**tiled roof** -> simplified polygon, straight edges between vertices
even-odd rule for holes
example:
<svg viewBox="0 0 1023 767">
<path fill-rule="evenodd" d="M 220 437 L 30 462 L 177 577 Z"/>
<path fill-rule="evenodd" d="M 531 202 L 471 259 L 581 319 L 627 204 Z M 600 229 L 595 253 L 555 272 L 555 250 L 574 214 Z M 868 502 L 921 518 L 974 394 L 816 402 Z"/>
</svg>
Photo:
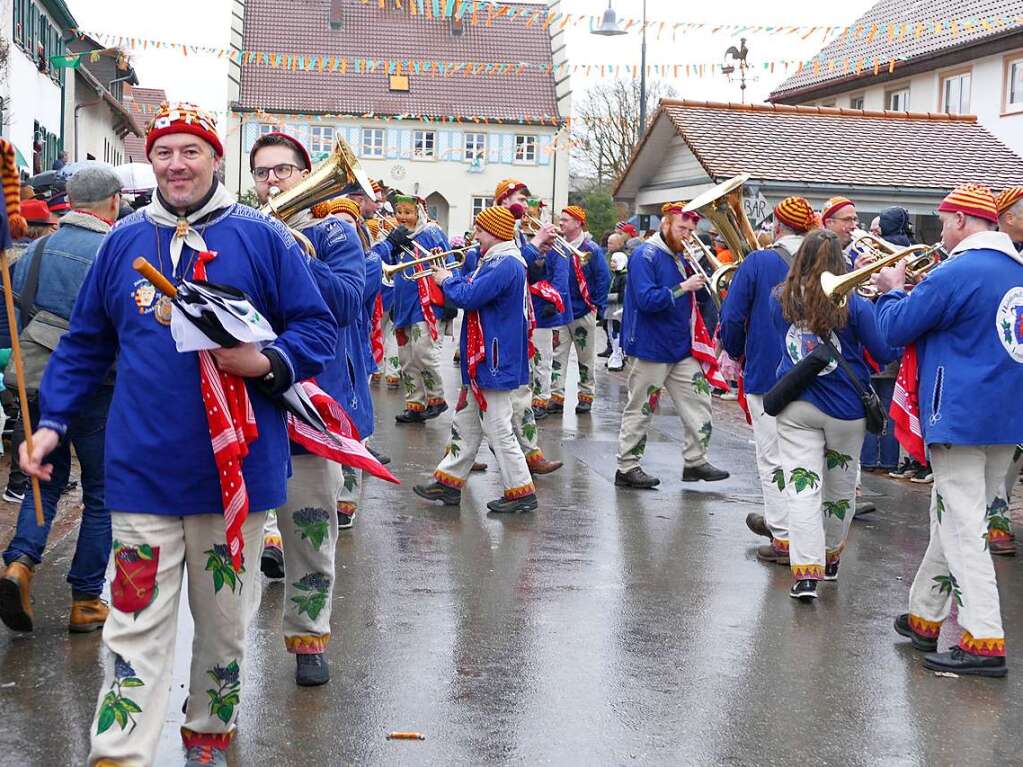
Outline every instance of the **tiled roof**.
<svg viewBox="0 0 1023 767">
<path fill-rule="evenodd" d="M 550 38 L 543 25 L 498 19 L 490 26 L 465 22 L 462 36 L 452 35 L 448 21 L 381 9 L 376 2 L 337 2 L 343 13 L 342 28 L 333 31 L 328 22 L 332 0 L 248 0 L 245 7 L 243 48 L 247 50 L 349 58 L 348 72 L 293 70 L 261 64 L 242 64 L 239 109 L 305 114 L 352 114 L 453 116 L 482 117 L 492 120 L 519 120 L 526 116 L 557 116 L 554 76 L 531 67 L 521 73 L 465 75 L 411 74 L 409 92 L 389 92 L 387 69 L 382 67 L 370 74 L 356 74 L 350 60 L 367 58 L 375 61 L 524 62 L 547 67 L 552 61 Z"/>
<path fill-rule="evenodd" d="M 787 182 L 827 183 L 832 185 L 948 189 L 969 180 L 999 189 L 1023 182 L 1023 160 L 977 123 L 976 118 L 938 114 L 881 112 L 819 107 L 776 105 L 746 105 L 663 99 L 655 121 L 668 118 L 711 178 L 722 179 L 746 172 L 756 179 Z M 621 185 L 652 132 L 653 123 L 617 186 Z"/>
<path fill-rule="evenodd" d="M 896 61 L 895 73 L 909 65 L 922 62 L 957 49 L 966 48 L 991 39 L 1023 31 L 1023 8 L 1019 0 L 880 0 L 850 26 L 851 32 L 836 39 L 823 48 L 816 58 L 824 64 L 815 73 L 813 67 L 806 67 L 782 83 L 768 98 L 773 101 L 805 95 L 809 92 L 844 81 L 850 82 L 873 76 L 874 61 L 878 61 L 884 73 L 892 60 Z M 943 24 L 942 33 L 934 34 L 936 24 Z M 861 75 L 854 74 L 858 64 L 863 67 Z M 828 61 L 835 61 L 833 70 L 827 66 Z"/>
<path fill-rule="evenodd" d="M 159 105 L 167 100 L 166 92 L 162 89 L 133 87 L 126 85 L 124 89 L 123 102 L 125 106 L 135 117 L 138 124 L 144 128 L 148 125 Z M 130 135 L 124 138 L 126 162 L 148 162 L 145 153 L 145 137 Z"/>
</svg>

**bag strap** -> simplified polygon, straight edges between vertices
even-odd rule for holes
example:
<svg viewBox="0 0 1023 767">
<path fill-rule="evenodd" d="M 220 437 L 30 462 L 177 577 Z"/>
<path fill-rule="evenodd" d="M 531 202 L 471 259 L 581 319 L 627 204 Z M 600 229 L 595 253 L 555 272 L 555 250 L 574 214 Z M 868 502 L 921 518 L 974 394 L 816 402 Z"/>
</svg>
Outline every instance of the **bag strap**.
<svg viewBox="0 0 1023 767">
<path fill-rule="evenodd" d="M 32 258 L 26 278 L 19 297 L 20 325 L 22 330 L 30 322 L 35 313 L 35 308 L 34 304 L 37 292 L 41 267 L 46 244 L 52 235 L 46 235 L 38 240 L 32 254 Z"/>
<path fill-rule="evenodd" d="M 830 337 L 822 340 L 825 345 L 849 378 L 852 384 L 861 398 L 867 395 L 867 391 L 863 386 L 849 363 L 837 350 L 831 341 Z"/>
</svg>

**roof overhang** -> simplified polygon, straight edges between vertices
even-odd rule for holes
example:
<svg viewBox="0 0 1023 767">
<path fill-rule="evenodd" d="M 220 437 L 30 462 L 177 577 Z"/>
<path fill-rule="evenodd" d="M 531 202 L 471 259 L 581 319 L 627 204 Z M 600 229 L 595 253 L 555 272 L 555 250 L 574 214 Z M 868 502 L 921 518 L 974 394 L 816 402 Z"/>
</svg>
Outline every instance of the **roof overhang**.
<svg viewBox="0 0 1023 767">
<path fill-rule="evenodd" d="M 144 138 L 145 132 L 131 112 L 107 90 L 93 74 L 82 66 L 74 70 L 77 76 L 81 77 L 99 96 L 99 100 L 104 101 L 114 115 L 114 129 L 120 138 L 130 133 Z"/>
<path fill-rule="evenodd" d="M 44 7 L 65 30 L 70 30 L 77 29 L 78 24 L 64 0 L 41 0 Z"/>
<path fill-rule="evenodd" d="M 536 127 L 561 128 L 567 123 L 563 117 L 536 120 L 485 118 L 468 118 L 452 120 L 450 115 L 435 115 L 382 112 L 378 111 L 371 113 L 351 111 L 284 110 L 250 107 L 233 101 L 228 107 L 229 112 L 241 115 L 248 114 L 260 114 L 290 116 L 327 117 L 350 117 L 366 119 L 384 119 L 398 123 L 405 121 L 467 126 L 478 125 L 522 125 Z"/>
</svg>

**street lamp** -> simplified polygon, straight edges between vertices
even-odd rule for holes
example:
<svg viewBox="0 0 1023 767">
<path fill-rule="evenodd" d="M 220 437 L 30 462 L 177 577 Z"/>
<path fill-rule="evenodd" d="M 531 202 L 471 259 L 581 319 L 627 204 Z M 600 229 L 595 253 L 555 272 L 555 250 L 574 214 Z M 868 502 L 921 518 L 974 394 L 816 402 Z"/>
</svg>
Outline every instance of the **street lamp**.
<svg viewBox="0 0 1023 767">
<path fill-rule="evenodd" d="M 645 130 L 646 116 L 646 73 L 645 69 L 646 55 L 646 0 L 643 0 L 642 6 L 641 51 L 640 84 L 640 116 L 637 140 L 641 139 Z M 600 26 L 592 31 L 592 34 L 603 36 L 616 36 L 627 34 L 626 30 L 620 28 L 618 24 L 616 14 L 612 6 L 611 0 L 609 0 L 608 7 L 604 12 Z"/>
</svg>

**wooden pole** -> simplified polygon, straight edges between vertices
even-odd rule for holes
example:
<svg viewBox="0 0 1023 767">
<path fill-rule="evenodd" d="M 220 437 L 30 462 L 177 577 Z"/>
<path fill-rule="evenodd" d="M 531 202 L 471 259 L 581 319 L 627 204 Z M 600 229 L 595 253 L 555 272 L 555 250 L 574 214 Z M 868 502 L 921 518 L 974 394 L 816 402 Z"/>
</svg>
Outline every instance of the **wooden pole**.
<svg viewBox="0 0 1023 767">
<path fill-rule="evenodd" d="M 24 435 L 27 451 L 31 455 L 33 451 L 33 438 L 20 345 L 18 324 L 16 319 L 12 285 L 9 268 L 9 249 L 0 249 L 0 271 L 2 275 L 4 297 L 11 343 L 12 356 L 14 360 L 21 414 L 24 427 Z M 36 522 L 39 527 L 43 527 L 45 523 L 42 506 L 40 485 L 37 477 L 31 477 Z M 18 460 L 16 455 L 12 460 Z M 35 256 L 40 258 L 42 253 Z"/>
<path fill-rule="evenodd" d="M 177 292 L 176 287 L 160 272 L 149 262 L 143 257 L 137 257 L 132 263 L 132 268 L 147 279 L 162 293 L 170 297 L 174 297 Z"/>
</svg>

